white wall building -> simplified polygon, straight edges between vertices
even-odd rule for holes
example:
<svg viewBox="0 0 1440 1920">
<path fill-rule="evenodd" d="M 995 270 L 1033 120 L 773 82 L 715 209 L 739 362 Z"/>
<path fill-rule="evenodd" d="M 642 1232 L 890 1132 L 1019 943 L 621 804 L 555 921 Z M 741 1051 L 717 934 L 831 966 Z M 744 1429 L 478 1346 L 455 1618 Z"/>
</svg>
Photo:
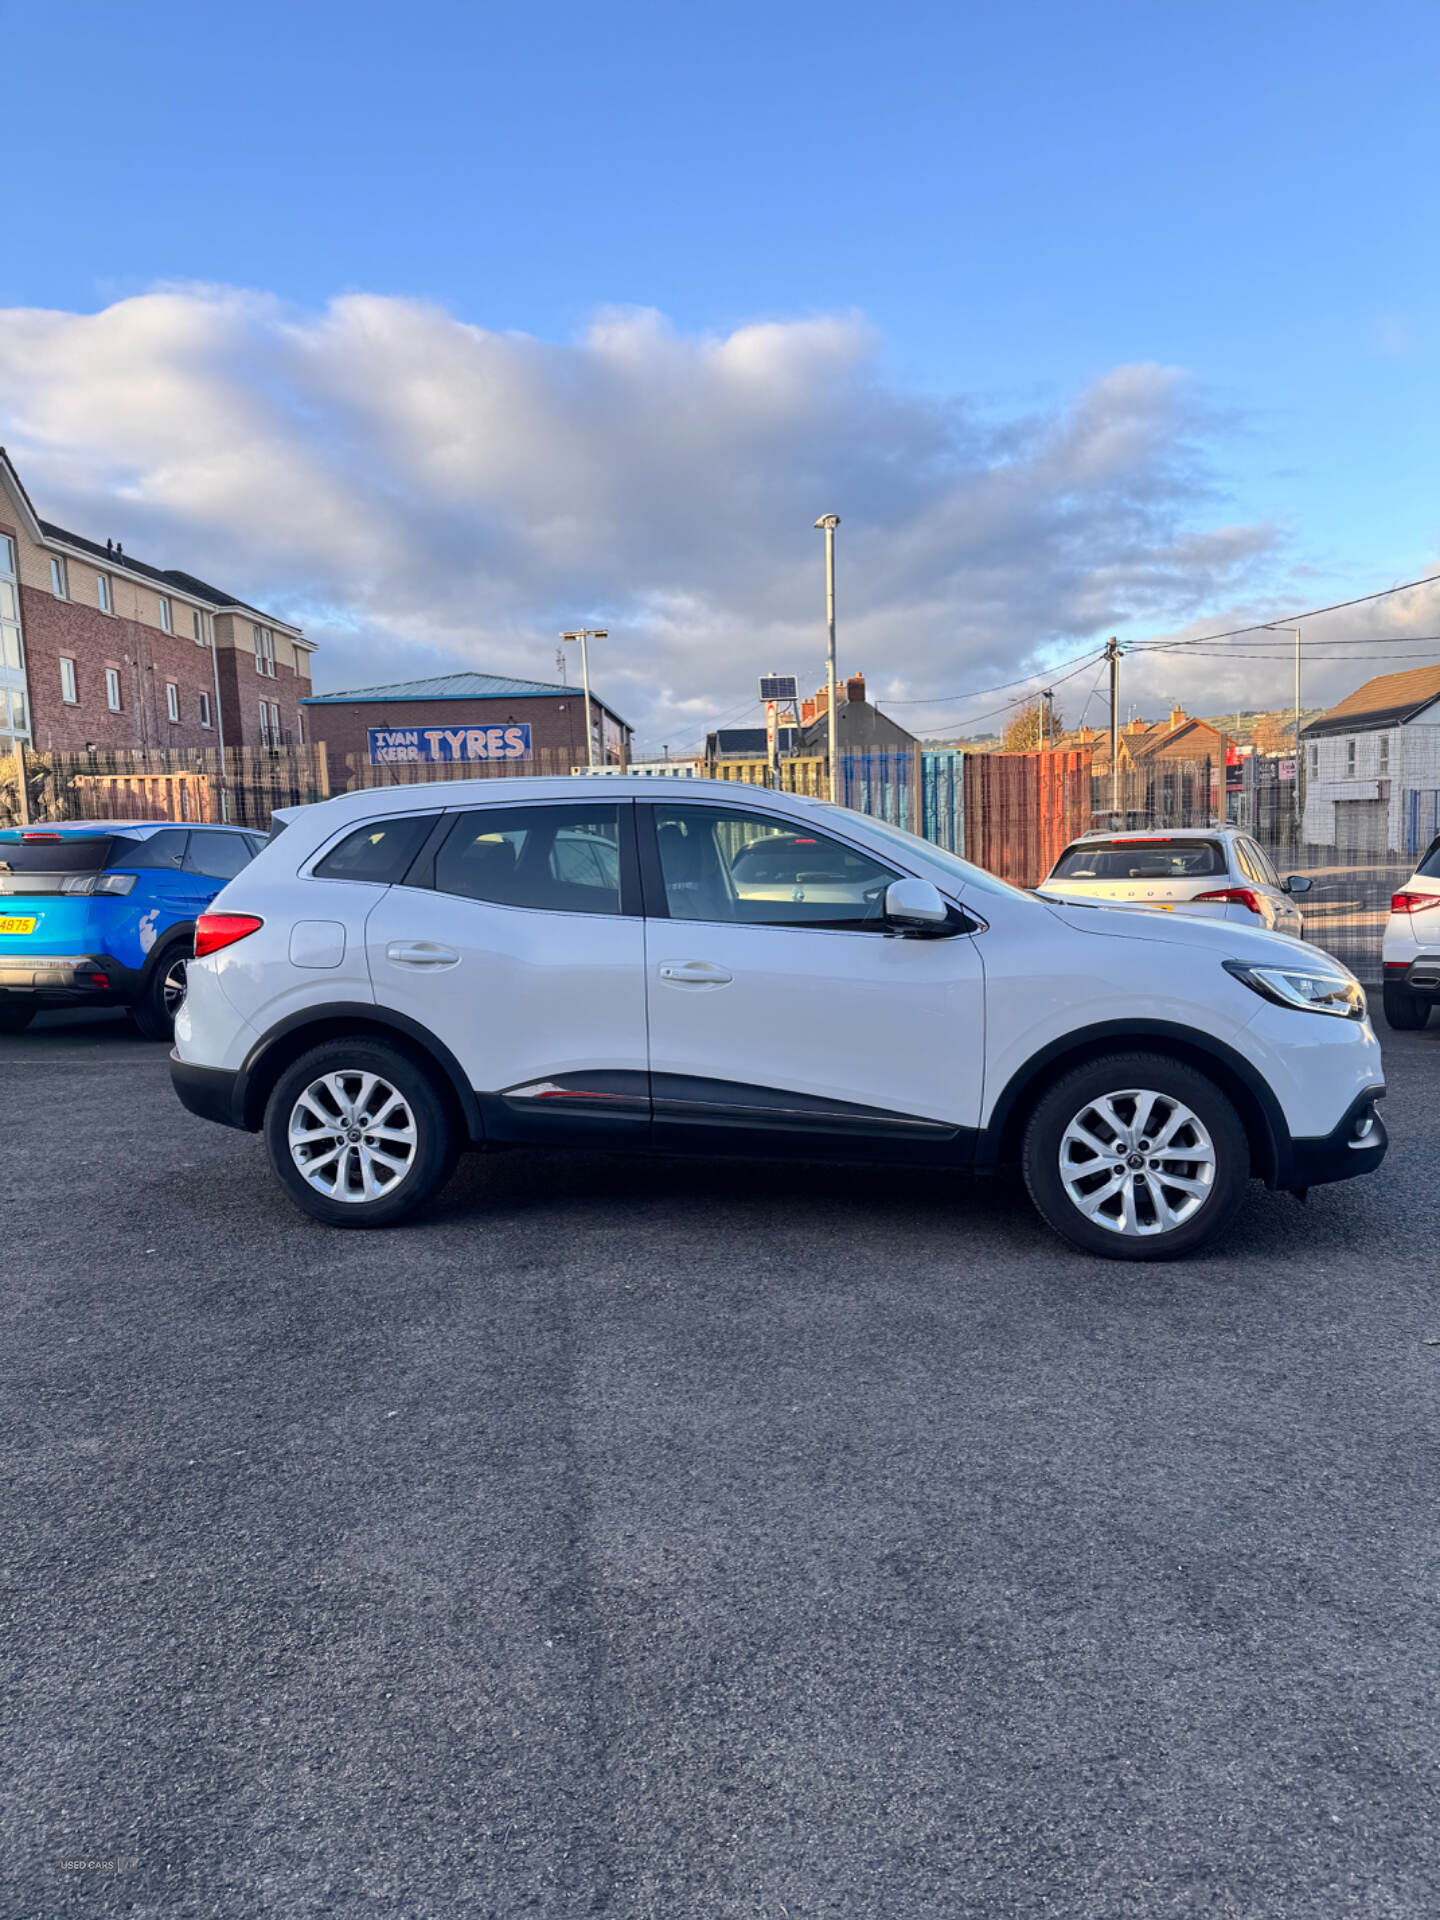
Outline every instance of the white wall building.
<svg viewBox="0 0 1440 1920">
<path fill-rule="evenodd" d="M 1302 730 L 1306 785 L 1304 837 L 1307 842 L 1375 853 L 1422 851 L 1440 831 L 1440 669 L 1439 665 L 1374 678 Z"/>
</svg>

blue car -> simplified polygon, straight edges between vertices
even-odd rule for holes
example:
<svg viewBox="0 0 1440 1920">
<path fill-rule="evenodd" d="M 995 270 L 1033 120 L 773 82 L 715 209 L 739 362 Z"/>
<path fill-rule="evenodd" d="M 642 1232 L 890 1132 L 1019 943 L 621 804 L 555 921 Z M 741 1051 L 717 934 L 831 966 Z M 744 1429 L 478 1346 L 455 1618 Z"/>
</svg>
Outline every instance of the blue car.
<svg viewBox="0 0 1440 1920">
<path fill-rule="evenodd" d="M 264 844 L 265 835 L 239 828 L 127 822 L 74 822 L 56 826 L 0 830 L 0 1033 L 21 1031 L 43 1007 L 124 1006 L 147 1038 L 168 1040 L 184 990 L 196 918 Z"/>
</svg>

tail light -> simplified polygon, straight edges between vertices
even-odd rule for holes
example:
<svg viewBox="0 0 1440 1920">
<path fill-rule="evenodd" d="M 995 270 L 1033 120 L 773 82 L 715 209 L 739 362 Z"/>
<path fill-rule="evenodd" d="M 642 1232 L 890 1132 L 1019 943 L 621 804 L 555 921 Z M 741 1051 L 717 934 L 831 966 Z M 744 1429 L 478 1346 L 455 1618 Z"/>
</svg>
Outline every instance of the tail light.
<svg viewBox="0 0 1440 1920">
<path fill-rule="evenodd" d="M 1251 889 L 1242 887 L 1208 892 L 1194 896 L 1194 902 L 1231 903 L 1240 904 L 1259 917 L 1263 917 L 1263 907 L 1259 896 Z"/>
<path fill-rule="evenodd" d="M 194 956 L 198 959 L 212 954 L 245 938 L 263 925 L 262 919 L 247 914 L 223 913 L 201 913 L 196 922 Z"/>
<path fill-rule="evenodd" d="M 1411 914 L 1427 910 L 1433 907 L 1440 907 L 1440 895 L 1431 895 L 1402 891 L 1392 895 L 1391 908 L 1392 913 Z"/>
</svg>

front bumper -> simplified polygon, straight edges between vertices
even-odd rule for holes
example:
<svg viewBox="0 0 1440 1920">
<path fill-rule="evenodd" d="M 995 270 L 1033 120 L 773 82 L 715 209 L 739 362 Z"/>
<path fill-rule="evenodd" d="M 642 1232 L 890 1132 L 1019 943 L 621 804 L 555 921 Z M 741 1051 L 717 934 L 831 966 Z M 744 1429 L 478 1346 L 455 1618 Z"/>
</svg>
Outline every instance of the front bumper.
<svg viewBox="0 0 1440 1920">
<path fill-rule="evenodd" d="M 1375 1171 L 1384 1159 L 1389 1138 L 1375 1104 L 1384 1097 L 1384 1086 L 1367 1088 L 1351 1105 L 1337 1127 L 1324 1137 L 1292 1137 L 1280 1145 L 1274 1186 L 1285 1191 L 1302 1192 L 1312 1186 L 1332 1183 Z"/>
<path fill-rule="evenodd" d="M 56 955 L 5 953 L 0 954 L 0 1006 L 22 1004 L 35 1008 L 73 1006 L 79 1004 L 128 1004 L 136 977 L 133 971 L 106 954 Z"/>
</svg>

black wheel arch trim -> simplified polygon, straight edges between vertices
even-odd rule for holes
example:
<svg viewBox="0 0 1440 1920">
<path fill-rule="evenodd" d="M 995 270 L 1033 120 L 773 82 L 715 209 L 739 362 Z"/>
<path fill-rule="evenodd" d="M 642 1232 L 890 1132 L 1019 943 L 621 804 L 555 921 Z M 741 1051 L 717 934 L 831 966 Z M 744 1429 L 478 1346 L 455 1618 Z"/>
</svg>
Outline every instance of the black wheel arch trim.
<svg viewBox="0 0 1440 1920">
<path fill-rule="evenodd" d="M 143 992 L 163 963 L 172 958 L 177 947 L 183 947 L 187 959 L 193 956 L 196 927 L 194 920 L 187 922 L 181 921 L 168 926 L 157 937 L 136 973 L 138 991 Z"/>
<path fill-rule="evenodd" d="M 1041 1076 L 1057 1064 L 1081 1063 L 1104 1052 L 1160 1041 L 1176 1057 L 1203 1068 L 1207 1062 L 1221 1069 L 1247 1096 L 1241 1113 L 1250 1141 L 1255 1170 L 1270 1188 L 1286 1185 L 1291 1157 L 1291 1135 L 1280 1104 L 1267 1082 L 1237 1050 L 1211 1035 L 1171 1022 L 1141 1019 L 1098 1023 L 1066 1034 L 1036 1051 L 1011 1077 L 999 1095 L 988 1122 L 978 1137 L 974 1164 L 979 1169 L 993 1168 L 1017 1156 L 1019 1127 Z"/>
<path fill-rule="evenodd" d="M 268 1098 L 268 1074 L 263 1073 L 277 1047 L 308 1028 L 324 1029 L 350 1022 L 374 1030 L 388 1031 L 407 1040 L 432 1059 L 445 1075 L 472 1140 L 484 1140 L 481 1105 L 462 1067 L 450 1049 L 427 1027 L 406 1015 L 372 1002 L 338 1002 L 309 1007 L 287 1016 L 268 1029 L 251 1048 L 236 1075 L 233 1097 L 234 1124 L 248 1131 L 258 1131 L 263 1123 L 263 1103 L 257 1088 L 263 1087 Z M 315 1044 L 322 1044 L 327 1035 L 318 1032 Z"/>
</svg>

